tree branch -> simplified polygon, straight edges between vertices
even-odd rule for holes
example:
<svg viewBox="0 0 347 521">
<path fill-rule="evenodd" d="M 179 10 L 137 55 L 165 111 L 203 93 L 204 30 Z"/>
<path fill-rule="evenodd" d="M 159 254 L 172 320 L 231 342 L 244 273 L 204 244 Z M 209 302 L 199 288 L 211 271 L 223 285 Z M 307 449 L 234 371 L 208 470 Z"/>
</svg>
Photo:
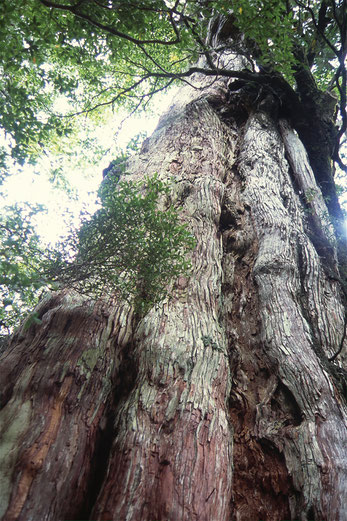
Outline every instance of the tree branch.
<svg viewBox="0 0 347 521">
<path fill-rule="evenodd" d="M 190 24 L 186 17 L 183 17 L 183 21 L 186 26 L 191 32 L 199 46 L 200 46 L 208 64 L 211 69 L 215 69 L 216 68 L 214 64 L 213 60 L 208 50 L 206 45 L 202 40 L 195 30 Z"/>
<path fill-rule="evenodd" d="M 324 31 L 321 31 L 318 24 L 313 11 L 312 8 L 307 5 L 303 4 L 300 0 L 294 0 L 297 5 L 307 11 L 310 15 L 314 26 L 318 34 L 323 38 L 325 42 L 338 58 L 339 56 L 339 50 L 331 43 L 329 39 L 325 36 Z M 324 28 L 325 29 L 326 28 L 326 24 Z"/>
<path fill-rule="evenodd" d="M 123 39 L 131 42 L 137 45 L 158 44 L 167 46 L 174 45 L 180 43 L 180 37 L 179 32 L 173 19 L 169 19 L 176 36 L 176 39 L 167 41 L 167 40 L 154 39 L 142 40 L 133 37 L 127 34 L 117 30 L 114 27 L 100 23 L 87 14 L 83 13 L 76 8 L 80 5 L 76 3 L 76 6 L 70 6 L 49 1 L 50 0 L 39 0 L 41 4 L 45 5 L 47 7 L 53 8 L 70 12 L 77 17 L 82 19 L 86 21 L 92 25 L 108 33 Z"/>
</svg>

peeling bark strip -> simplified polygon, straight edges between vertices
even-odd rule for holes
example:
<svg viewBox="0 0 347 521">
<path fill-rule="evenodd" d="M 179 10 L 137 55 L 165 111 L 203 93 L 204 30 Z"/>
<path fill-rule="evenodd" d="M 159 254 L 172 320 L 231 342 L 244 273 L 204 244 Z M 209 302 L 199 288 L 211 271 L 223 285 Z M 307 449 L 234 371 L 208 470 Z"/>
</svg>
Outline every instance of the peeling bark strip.
<svg viewBox="0 0 347 521">
<path fill-rule="evenodd" d="M 84 519 L 122 521 L 309 521 L 347 521 L 347 404 L 331 374 L 328 361 L 340 346 L 344 333 L 344 315 L 338 278 L 330 276 L 328 266 L 337 271 L 335 246 L 324 220 L 325 207 L 299 139 L 285 121 L 278 122 L 272 109 L 248 107 L 237 93 L 228 98 L 225 80 L 210 84 L 207 78 L 201 80 L 202 91 L 183 89 L 171 110 L 162 118 L 153 136 L 146 140 L 139 155 L 127 163 L 130 179 L 156 173 L 162 178 L 175 177 L 172 197 L 197 239 L 191 276 L 174 282 L 169 299 L 151 310 L 141 321 L 133 325 L 131 312 L 118 301 L 92 303 L 64 292 L 41 303 L 37 310 L 43 324 L 18 333 L 1 359 L 0 521 L 63 521 Z M 220 58 L 234 70 L 246 67 L 244 61 L 227 52 Z M 308 202 L 307 192 L 319 195 Z"/>
</svg>

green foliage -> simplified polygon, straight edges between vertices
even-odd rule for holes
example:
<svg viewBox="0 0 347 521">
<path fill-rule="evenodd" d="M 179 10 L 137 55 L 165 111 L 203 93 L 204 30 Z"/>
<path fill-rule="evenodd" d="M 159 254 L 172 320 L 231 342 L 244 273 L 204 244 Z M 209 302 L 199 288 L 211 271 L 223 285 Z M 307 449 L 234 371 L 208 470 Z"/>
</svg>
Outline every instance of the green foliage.
<svg viewBox="0 0 347 521">
<path fill-rule="evenodd" d="M 217 0 L 212 3 L 217 12 L 234 16 L 235 24 L 246 36 L 253 51 L 253 57 L 258 66 L 266 67 L 283 75 L 291 85 L 295 85 L 294 70 L 299 64 L 312 69 L 316 82 L 323 88 L 327 88 L 334 77 L 337 65 L 332 65 L 332 60 L 336 60 L 341 38 L 340 28 L 346 15 L 343 11 L 343 2 L 322 2 L 318 0 L 307 2 L 299 0 L 288 0 L 284 2 L 276 0 L 234 0 L 231 5 L 223 0 Z"/>
<path fill-rule="evenodd" d="M 257 57 L 258 65 L 278 70 L 293 82 L 292 74 L 295 61 L 293 51 L 294 39 L 293 24 L 295 11 L 293 9 L 287 10 L 286 2 L 280 2 L 277 0 L 235 0 L 230 9 L 224 1 L 215 2 L 216 6 L 221 12 L 228 13 L 232 13 L 235 18 L 235 22 L 241 31 L 246 34 L 248 39 L 253 41 L 253 47 Z M 291 3 L 293 8 L 295 3 Z"/>
<path fill-rule="evenodd" d="M 170 183 L 160 181 L 156 175 L 141 182 L 118 182 L 118 177 L 110 174 L 104 181 L 100 189 L 101 208 L 93 215 L 84 213 L 80 230 L 72 229 L 69 238 L 55 248 L 44 247 L 32 224 L 32 218 L 46 210 L 40 205 L 16 205 L 4 207 L 0 220 L 0 290 L 2 297 L 0 312 L 0 335 L 10 333 L 27 317 L 24 327 L 40 322 L 35 313 L 29 313 L 46 289 L 57 289 L 61 285 L 72 288 L 96 298 L 112 293 L 116 293 L 133 304 L 137 313 L 142 314 L 166 296 L 169 282 L 179 275 L 188 271 L 190 264 L 185 255 L 195 246 L 195 241 L 184 225 L 180 224 L 178 213 L 170 202 Z"/>
<path fill-rule="evenodd" d="M 195 246 L 195 240 L 184 225 L 180 224 L 178 213 L 169 201 L 170 191 L 170 183 L 161 181 L 156 175 L 141 182 L 118 182 L 117 178 L 111 176 L 106 178 L 100 189 L 101 208 L 92 216 L 86 215 L 80 229 L 71 233 L 68 243 L 48 262 L 46 274 L 64 286 L 71 287 L 94 298 L 115 292 L 133 304 L 137 313 L 142 314 L 166 296 L 169 282 L 189 269 L 190 264 L 186 259 L 186 254 Z"/>
<path fill-rule="evenodd" d="M 43 248 L 31 222 L 33 216 L 43 212 L 44 208 L 40 206 L 17 205 L 8 206 L 3 209 L 3 213 L 0 217 L 0 294 L 2 300 L 0 310 L 0 334 L 8 333 L 13 330 L 35 305 L 45 286 L 45 282 L 42 275 L 43 261 Z"/>
<path fill-rule="evenodd" d="M 175 70 L 176 57 L 182 56 L 176 44 L 165 46 L 150 44 L 150 58 L 140 42 L 145 39 L 162 42 L 173 41 L 176 37 L 169 20 L 164 1 L 149 1 L 142 3 L 133 2 L 129 5 L 124 3 L 115 10 L 104 8 L 100 2 L 79 2 L 82 15 L 76 16 L 67 9 L 51 9 L 38 0 L 7 0 L 0 3 L 0 33 L 2 42 L 6 42 L 0 49 L 0 125 L 12 139 L 9 143 L 10 153 L 18 161 L 23 162 L 28 158 L 33 162 L 42 152 L 42 148 L 50 148 L 61 139 L 69 137 L 78 130 L 79 124 L 69 114 L 86 111 L 96 121 L 100 120 L 101 114 L 95 107 L 127 105 L 128 108 L 135 108 L 142 99 L 145 103 L 154 91 L 165 87 L 167 80 L 158 78 L 151 81 L 149 72 L 155 67 L 163 67 L 169 62 Z M 90 17 L 103 27 L 112 27 L 114 34 L 88 21 Z M 62 110 L 57 102 L 62 100 L 69 102 Z M 136 98 L 129 94 L 135 84 Z M 116 36 L 125 34 L 127 38 Z"/>
<path fill-rule="evenodd" d="M 346 50 L 341 41 L 345 24 L 344 2 L 340 0 L 332 2 L 292 0 L 233 0 L 180 0 L 173 2 L 162 0 L 135 0 L 129 3 L 123 2 L 89 0 L 57 2 L 46 0 L 8 0 L 0 3 L 0 36 L 5 44 L 0 47 L 0 125 L 10 137 L 9 152 L 19 161 L 35 161 L 44 149 L 59 149 L 59 142 L 64 141 L 64 150 L 81 127 L 72 114 L 85 113 L 97 123 L 104 117 L 104 107 L 115 109 L 120 106 L 132 110 L 146 106 L 153 94 L 169 86 L 173 81 L 191 75 L 190 68 L 201 55 L 207 56 L 210 69 L 214 50 L 205 40 L 211 16 L 220 14 L 233 17 L 233 24 L 246 34 L 250 56 L 254 65 L 278 72 L 294 85 L 294 70 L 298 64 L 311 69 L 318 84 L 326 88 L 334 78 L 338 65 L 331 60 L 338 58 L 340 85 L 334 85 L 342 98 L 345 87 L 342 83 Z"/>
</svg>

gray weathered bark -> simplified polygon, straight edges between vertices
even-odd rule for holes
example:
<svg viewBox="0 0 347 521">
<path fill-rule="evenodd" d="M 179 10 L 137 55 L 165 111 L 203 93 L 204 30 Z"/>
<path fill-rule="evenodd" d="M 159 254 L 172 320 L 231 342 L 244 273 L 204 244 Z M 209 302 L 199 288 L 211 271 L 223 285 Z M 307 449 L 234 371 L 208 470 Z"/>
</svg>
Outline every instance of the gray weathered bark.
<svg viewBox="0 0 347 521">
<path fill-rule="evenodd" d="M 337 276 L 336 251 L 325 207 L 300 140 L 285 120 L 279 120 L 267 106 L 244 108 L 237 96 L 229 98 L 226 82 L 201 79 L 202 92 L 186 88 L 128 167 L 131 178 L 157 173 L 164 179 L 174 175 L 174 200 L 197 239 L 190 278 L 181 277 L 172 286 L 169 299 L 152 309 L 142 320 L 135 324 L 127 307 L 113 301 L 94 304 L 67 294 L 54 296 L 38 308 L 43 324 L 16 336 L 1 360 L 4 383 L 1 414 L 2 436 L 1 517 L 3 521 L 82 519 L 141 521 L 210 521 L 291 520 L 342 521 L 347 520 L 347 407 L 338 376 L 345 352 L 332 363 L 327 360 L 339 349 L 344 333 L 344 313 Z M 234 60 L 230 67 L 243 67 L 242 62 Z M 302 195 L 312 194 L 310 205 Z"/>
</svg>

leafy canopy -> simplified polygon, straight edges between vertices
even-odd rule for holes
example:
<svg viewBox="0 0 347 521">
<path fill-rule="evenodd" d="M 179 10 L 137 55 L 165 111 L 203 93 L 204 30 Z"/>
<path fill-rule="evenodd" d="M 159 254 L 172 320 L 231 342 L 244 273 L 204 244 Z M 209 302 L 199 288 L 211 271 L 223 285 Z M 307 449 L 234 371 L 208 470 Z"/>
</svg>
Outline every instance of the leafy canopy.
<svg viewBox="0 0 347 521">
<path fill-rule="evenodd" d="M 71 114 L 86 113 L 95 120 L 101 117 L 103 107 L 127 106 L 131 110 L 146 106 L 154 93 L 169 86 L 175 81 L 192 81 L 192 76 L 196 69 L 212 75 L 240 76 L 236 72 L 220 69 L 212 41 L 206 40 L 211 19 L 218 15 L 232 17 L 234 27 L 244 32 L 247 37 L 248 54 L 256 71 L 256 67 L 279 73 L 295 88 L 295 74 L 301 66 L 311 71 L 313 77 L 320 87 L 334 90 L 340 102 L 340 126 L 338 140 L 346 130 L 346 0 L 214 0 L 134 0 L 129 2 L 122 0 L 4 0 L 0 5 L 0 33 L 3 43 L 0 50 L 0 124 L 11 137 L 10 152 L 17 160 L 34 159 L 46 148 L 54 147 L 58 139 L 69 138 L 80 126 Z M 68 114 L 59 112 L 56 101 L 63 96 L 70 102 Z M 194 65 L 200 56 L 205 56 L 205 65 L 200 67 Z"/>
<path fill-rule="evenodd" d="M 33 216 L 44 210 L 38 205 L 34 206 L 27 204 L 23 206 L 16 205 L 5 207 L 0 218 L 0 293 L 2 297 L 0 304 L 0 335 L 9 332 L 27 315 L 29 311 L 36 303 L 45 283 L 42 272 L 43 264 L 43 250 L 38 236 L 31 222 Z"/>
</svg>

